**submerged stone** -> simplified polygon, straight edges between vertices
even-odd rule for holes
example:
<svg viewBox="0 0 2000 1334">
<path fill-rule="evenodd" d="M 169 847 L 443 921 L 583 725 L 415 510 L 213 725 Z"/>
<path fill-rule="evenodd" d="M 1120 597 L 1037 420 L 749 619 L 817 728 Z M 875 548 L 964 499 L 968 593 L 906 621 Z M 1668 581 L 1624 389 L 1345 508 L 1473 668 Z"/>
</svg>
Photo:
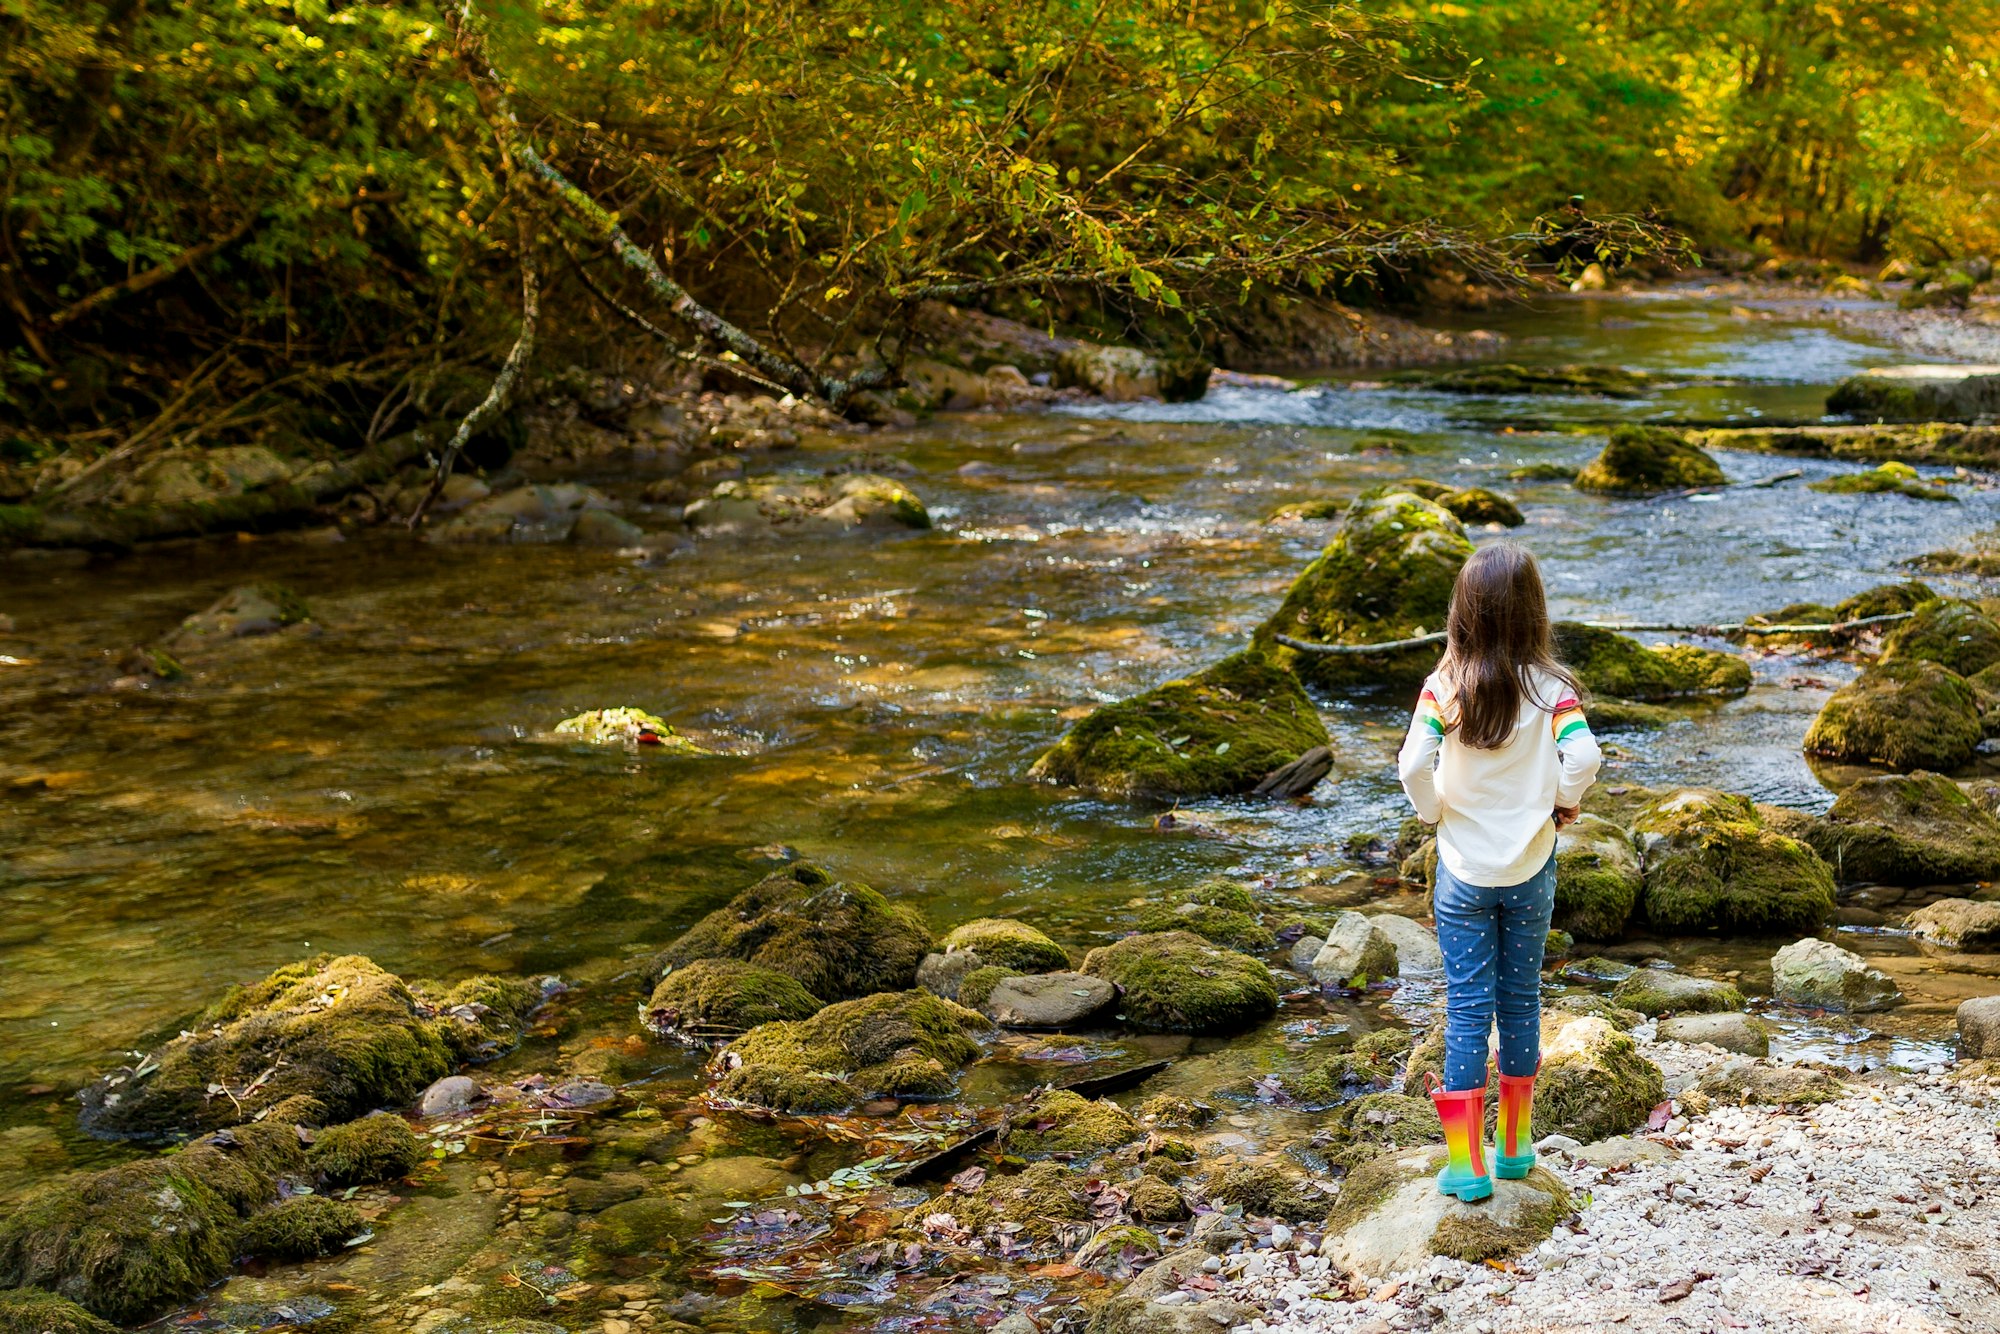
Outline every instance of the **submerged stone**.
<svg viewBox="0 0 2000 1334">
<path fill-rule="evenodd" d="M 1135 935 L 1089 952 L 1081 971 L 1107 980 L 1121 989 L 1121 1013 L 1136 1026 L 1171 1031 L 1210 1032 L 1236 1029 L 1276 1012 L 1278 992 L 1268 968 L 1261 960 L 1215 945 L 1188 931 Z"/>
<path fill-rule="evenodd" d="M 915 493 L 894 478 L 868 473 L 851 473 L 829 477 L 789 474 L 728 480 L 719 484 L 710 495 L 687 506 L 683 517 L 688 527 L 702 537 L 760 536 L 867 531 L 927 530 L 932 526 L 929 512 Z"/>
<path fill-rule="evenodd" d="M 1721 931 L 1753 934 L 1816 929 L 1830 919 L 1835 902 L 1832 872 L 1808 846 L 1766 828 L 1749 799 L 1691 787 L 1658 799 L 1640 813 L 1633 828 L 1643 847 L 1643 906 L 1646 917 L 1656 928 L 1676 932 Z"/>
<path fill-rule="evenodd" d="M 1039 973 L 1067 969 L 1070 963 L 1068 953 L 1046 934 L 1029 924 L 1012 919 L 983 918 L 957 926 L 940 941 L 946 952 L 971 951 L 984 963 L 1013 969 L 1022 973 Z"/>
<path fill-rule="evenodd" d="M 809 1019 L 762 1024 L 726 1047 L 711 1065 L 718 1096 L 786 1112 L 804 1113 L 833 1111 L 880 1096 L 935 1098 L 949 1095 L 955 1089 L 958 1070 L 983 1052 L 977 1039 L 993 1027 L 983 1015 L 923 990 L 879 994 L 828 1006 Z"/>
<path fill-rule="evenodd" d="M 866 884 L 838 881 L 813 863 L 798 862 L 770 875 L 705 917 L 654 959 L 648 970 L 648 982 L 656 983 L 674 969 L 704 958 L 737 959 L 789 975 L 816 998 L 832 1001 L 909 988 L 932 945 L 930 931 L 914 908 L 892 904 Z"/>
<path fill-rule="evenodd" d="M 1844 790 L 1824 817 L 1808 825 L 1804 838 L 1844 881 L 1912 885 L 1959 883 L 2000 879 L 2000 822 L 1948 777 L 1920 770 L 1909 775 L 1884 775 L 1858 781 Z"/>
<path fill-rule="evenodd" d="M 612 502 L 594 488 L 573 484 L 527 485 L 475 501 L 449 520 L 428 531 L 427 540 L 447 544 L 470 543 L 547 544 L 569 540 L 584 509 L 607 509 Z"/>
<path fill-rule="evenodd" d="M 699 1046 L 728 1041 L 763 1023 L 808 1018 L 826 1004 L 786 973 L 736 959 L 699 959 L 671 971 L 658 983 L 641 1012 L 644 1025 L 657 1035 Z"/>
<path fill-rule="evenodd" d="M 1361 1037 L 1349 1046 L 1313 1060 L 1302 1072 L 1282 1078 L 1283 1087 L 1290 1096 L 1310 1106 L 1332 1106 L 1368 1093 L 1386 1090 L 1396 1080 L 1414 1040 L 1411 1033 L 1397 1028 L 1382 1028 Z"/>
<path fill-rule="evenodd" d="M 1556 926 L 1588 941 L 1618 939 L 1639 900 L 1643 883 L 1639 856 L 1629 833 L 1622 827 L 1598 816 L 1585 814 L 1558 832 L 1556 851 L 1556 882 L 1553 921 Z"/>
<path fill-rule="evenodd" d="M 1853 763 L 1877 764 L 1901 770 L 1953 770 L 1968 764 L 1984 736 L 1980 703 L 1972 687 L 1958 673 L 1931 661 L 1908 658 L 1876 665 L 1834 693 L 1812 723 L 1803 742 L 1806 754 Z"/>
<path fill-rule="evenodd" d="M 346 1121 L 380 1107 L 406 1105 L 434 1080 L 512 1040 L 522 1021 L 542 1002 L 542 989 L 532 982 L 476 978 L 448 991 L 417 990 L 362 956 L 320 957 L 279 969 L 260 982 L 234 990 L 191 1022 L 187 1031 L 131 1067 L 106 1077 L 82 1092 L 84 1127 L 99 1135 L 145 1137 L 201 1132 L 269 1115 L 308 1125 Z"/>
<path fill-rule="evenodd" d="M 1704 451 L 1686 442 L 1680 433 L 1668 428 L 1621 424 L 1611 429 L 1605 449 L 1578 473 L 1573 484 L 1581 491 L 1621 496 L 1637 496 L 1723 485 L 1727 480 L 1720 466 Z"/>
<path fill-rule="evenodd" d="M 267 583 L 236 588 L 202 612 L 186 619 L 160 646 L 173 654 L 195 653 L 205 644 L 274 633 L 282 629 L 308 621 L 311 613 L 305 602 L 289 589 L 276 584 Z"/>
<path fill-rule="evenodd" d="M 1047 1247 L 1051 1242 L 1059 1246 L 1072 1237 L 1079 1241 L 1095 1228 L 1095 1196 L 1085 1188 L 1088 1177 L 1065 1163 L 1046 1160 L 1033 1163 L 1016 1175 L 989 1174 L 981 1184 L 970 1191 L 954 1191 L 917 1206 L 904 1217 L 904 1226 L 922 1233 L 963 1231 L 975 1237 L 1016 1236 Z"/>
<path fill-rule="evenodd" d="M 1748 664 L 1735 655 L 1684 644 L 1649 646 L 1620 633 L 1571 622 L 1558 622 L 1554 627 L 1558 650 L 1587 691 L 1630 701 L 1650 702 L 1704 696 L 1733 696 L 1747 693 L 1753 677 Z"/>
</svg>

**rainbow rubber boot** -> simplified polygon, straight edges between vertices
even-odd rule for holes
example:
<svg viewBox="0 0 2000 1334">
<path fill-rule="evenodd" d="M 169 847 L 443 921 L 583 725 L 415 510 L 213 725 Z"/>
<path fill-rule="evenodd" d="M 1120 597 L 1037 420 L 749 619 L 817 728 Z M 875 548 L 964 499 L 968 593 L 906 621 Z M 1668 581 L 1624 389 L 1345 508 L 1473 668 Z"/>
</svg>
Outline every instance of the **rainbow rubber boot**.
<svg viewBox="0 0 2000 1334">
<path fill-rule="evenodd" d="M 1484 1161 L 1483 1130 L 1486 1089 L 1482 1087 L 1460 1091 L 1447 1091 L 1434 1082 L 1429 1093 L 1440 1119 L 1447 1152 L 1447 1164 L 1436 1177 L 1439 1191 L 1468 1203 L 1489 1198 L 1495 1190 Z"/>
<path fill-rule="evenodd" d="M 1499 1074 L 1499 1103 L 1493 1169 L 1493 1174 L 1503 1179 L 1518 1180 L 1528 1176 L 1537 1161 L 1531 1134 L 1531 1115 L 1536 1075 L 1514 1076 Z"/>
</svg>

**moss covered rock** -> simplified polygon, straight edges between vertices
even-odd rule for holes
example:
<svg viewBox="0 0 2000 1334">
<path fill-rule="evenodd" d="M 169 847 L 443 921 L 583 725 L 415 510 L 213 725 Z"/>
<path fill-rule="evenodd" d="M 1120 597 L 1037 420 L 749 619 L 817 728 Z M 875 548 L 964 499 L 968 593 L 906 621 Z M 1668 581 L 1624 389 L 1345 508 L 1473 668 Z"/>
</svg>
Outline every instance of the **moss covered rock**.
<svg viewBox="0 0 2000 1334">
<path fill-rule="evenodd" d="M 1839 1099 L 1848 1092 L 1845 1083 L 1831 1071 L 1805 1066 L 1789 1065 L 1743 1055 L 1729 1060 L 1705 1073 L 1697 1085 L 1698 1091 L 1726 1104 L 1815 1105 Z"/>
<path fill-rule="evenodd" d="M 710 495 L 687 506 L 683 516 L 688 527 L 705 536 L 759 536 L 769 534 L 929 529 L 932 525 L 926 506 L 914 492 L 894 478 L 868 473 L 852 473 L 826 477 L 787 473 L 723 481 Z"/>
<path fill-rule="evenodd" d="M 237 988 L 188 1024 L 188 1030 L 132 1067 L 107 1076 L 83 1092 L 83 1123 L 96 1135 L 143 1137 L 205 1131 L 268 1115 L 307 1125 L 346 1121 L 379 1107 L 406 1104 L 435 1079 L 511 1040 L 519 1025 L 543 998 L 540 986 L 522 981 L 474 979 L 449 990 L 414 988 L 362 956 L 320 957 L 279 969 L 258 983 Z"/>
<path fill-rule="evenodd" d="M 1723 931 L 1754 934 L 1815 930 L 1830 919 L 1835 902 L 1832 872 L 1808 846 L 1767 829 L 1749 799 L 1692 787 L 1662 797 L 1641 811 L 1633 827 L 1644 848 L 1643 907 L 1647 920 L 1657 928 L 1673 932 Z"/>
<path fill-rule="evenodd" d="M 1341 911 L 1334 916 L 1325 939 L 1311 961 L 1309 971 L 1314 980 L 1325 986 L 1359 988 L 1397 975 L 1400 967 L 1399 953 L 1393 938 L 1366 915 L 1355 911 Z"/>
<path fill-rule="evenodd" d="M 1534 365 L 1495 363 L 1450 368 L 1441 372 L 1416 372 L 1411 376 L 1431 389 L 1443 392 L 1488 396 L 1544 395 L 1631 398 L 1642 396 L 1653 381 L 1649 375 L 1616 367 L 1584 364 Z"/>
<path fill-rule="evenodd" d="M 803 1113 L 834 1111 L 877 1096 L 932 1098 L 947 1096 L 955 1089 L 959 1069 L 983 1053 L 977 1038 L 993 1027 L 983 1015 L 922 990 L 880 994 L 828 1006 L 808 1019 L 764 1024 L 728 1045 L 711 1065 L 717 1096 L 783 1111 Z"/>
<path fill-rule="evenodd" d="M 1024 1158 L 1083 1158 L 1105 1153 L 1142 1137 L 1146 1133 L 1138 1120 L 1110 1100 L 1090 1100 L 1068 1090 L 1057 1089 L 1048 1091 L 1009 1118 L 1001 1137 L 1003 1151 Z"/>
<path fill-rule="evenodd" d="M 1896 626 L 1883 642 L 1882 662 L 1917 659 L 1936 663 L 1966 677 L 2000 661 L 2000 626 L 1972 603 L 1940 600 L 1922 605 L 1911 619 Z"/>
<path fill-rule="evenodd" d="M 1869 469 L 1822 479 L 1808 484 L 1808 489 L 1830 494 L 1872 494 L 1893 493 L 1924 500 L 1954 501 L 1958 498 L 1941 484 L 1923 480 L 1915 469 L 1906 463 L 1890 461 Z"/>
<path fill-rule="evenodd" d="M 1255 916 L 1256 902 L 1246 889 L 1228 880 L 1215 879 L 1169 893 L 1165 901 L 1143 908 L 1135 924 L 1140 932 L 1189 931 L 1232 949 L 1261 951 L 1275 948 L 1276 936 Z"/>
<path fill-rule="evenodd" d="M 977 1237 L 1012 1236 L 1043 1245 L 1063 1246 L 1071 1238 L 1078 1240 L 1095 1229 L 1095 1194 L 1085 1189 L 1088 1177 L 1065 1163 L 1045 1159 L 1012 1176 L 992 1172 L 974 1191 L 951 1191 L 916 1207 L 903 1218 L 904 1227 L 924 1234 L 948 1236 L 959 1231 Z"/>
<path fill-rule="evenodd" d="M 304 1152 L 294 1126 L 269 1120 L 213 1134 L 172 1155 L 143 1159 L 48 1185 L 0 1216 L 0 1287 L 37 1287 L 75 1302 L 98 1316 L 122 1324 L 139 1322 L 196 1296 L 227 1271 L 236 1256 L 241 1221 L 275 1200 L 280 1179 L 304 1171 Z"/>
<path fill-rule="evenodd" d="M 426 1148 L 406 1121 L 397 1115 L 385 1113 L 366 1117 L 318 1131 L 307 1153 L 308 1166 L 321 1182 L 329 1186 L 342 1187 L 391 1181 L 411 1173 L 427 1156 Z"/>
<path fill-rule="evenodd" d="M 91 1314 L 88 1310 L 65 1298 L 36 1289 L 0 1290 L 0 1334 L 117 1334 L 117 1327 Z"/>
<path fill-rule="evenodd" d="M 1574 991 L 1545 1000 L 1544 1007 L 1551 1015 L 1601 1018 L 1615 1028 L 1629 1032 L 1645 1021 L 1646 1016 L 1636 1010 L 1628 1009 L 1601 995 L 1587 991 Z"/>
<path fill-rule="evenodd" d="M 575 737 L 592 744 L 643 747 L 690 755 L 708 755 L 712 753 L 678 732 L 661 718 L 636 708 L 617 707 L 590 711 L 561 720 L 554 728 L 554 734 Z"/>
<path fill-rule="evenodd" d="M 1019 973 L 1038 973 L 1065 970 L 1071 965 L 1067 952 L 1043 932 L 1029 924 L 1012 919 L 982 918 L 958 926 L 944 937 L 941 943 L 946 952 L 969 951 L 978 955 L 982 963 L 1001 966 Z"/>
<path fill-rule="evenodd" d="M 1388 1088 L 1396 1080 L 1414 1038 L 1406 1029 L 1382 1028 L 1354 1040 L 1349 1046 L 1314 1057 L 1300 1073 L 1283 1077 L 1282 1084 L 1288 1095 L 1309 1106 L 1330 1106 Z"/>
<path fill-rule="evenodd" d="M 1680 433 L 1666 428 L 1622 424 L 1612 429 L 1605 449 L 1578 473 L 1573 484 L 1581 491 L 1612 495 L 1635 496 L 1721 485 L 1727 480 L 1720 466 L 1706 452 L 1686 442 Z"/>
<path fill-rule="evenodd" d="M 1437 1144 L 1441 1134 L 1436 1110 L 1428 1097 L 1385 1091 L 1364 1094 L 1329 1110 L 1317 1141 L 1331 1166 L 1349 1171 L 1387 1151 Z"/>
<path fill-rule="evenodd" d="M 1834 624 L 1909 611 L 1937 599 L 1937 594 L 1918 580 L 1875 586 L 1830 605 L 1813 602 L 1794 603 L 1772 612 L 1748 618 L 1752 624 Z M 1757 643 L 1766 647 L 1804 646 L 1826 648 L 1835 646 L 1836 638 L 1826 633 L 1807 632 L 1757 636 Z"/>
<path fill-rule="evenodd" d="M 700 959 L 738 959 L 790 976 L 814 996 L 829 1002 L 906 988 L 914 984 L 917 969 L 932 946 L 931 932 L 915 909 L 889 903 L 880 893 L 860 882 L 838 881 L 817 865 L 801 861 L 772 874 L 699 922 L 652 961 L 648 983 L 657 983 L 671 971 Z"/>
<path fill-rule="evenodd" d="M 1740 990 L 1729 983 L 1690 976 L 1658 968 L 1645 968 L 1636 971 L 1614 989 L 1611 999 L 1618 1005 L 1652 1017 L 1668 1014 L 1700 1014 L 1741 1011 L 1745 1008 L 1745 1000 Z"/>
<path fill-rule="evenodd" d="M 825 1005 L 789 974 L 738 959 L 699 959 L 674 969 L 662 978 L 641 1010 L 642 1023 L 659 1036 L 696 1045 L 725 1042 L 763 1023 L 807 1018 Z"/>
<path fill-rule="evenodd" d="M 361 1214 L 351 1205 L 319 1194 L 293 1197 L 246 1220 L 239 1233 L 238 1245 L 244 1255 L 289 1262 L 308 1260 L 333 1254 L 366 1229 Z"/>
<path fill-rule="evenodd" d="M 1109 796 L 1157 799 L 1249 793 L 1271 772 L 1330 742 L 1318 713 L 1291 671 L 1255 649 L 1234 655 L 1190 677 L 1170 681 L 1134 697 L 1100 708 L 1070 729 L 1031 769 L 1031 777 Z"/>
<path fill-rule="evenodd" d="M 1558 833 L 1556 855 L 1556 881 L 1553 921 L 1556 926 L 1586 940 L 1611 940 L 1620 937 L 1639 899 L 1643 882 L 1639 856 L 1629 833 L 1622 826 L 1594 815 L 1584 815 Z"/>
<path fill-rule="evenodd" d="M 994 965 L 982 965 L 963 976 L 958 986 L 956 999 L 960 1004 L 976 1009 L 984 1006 L 1000 983 L 1018 975 L 1014 970 Z"/>
<path fill-rule="evenodd" d="M 1520 526 L 1526 521 L 1512 499 L 1481 487 L 1457 487 L 1421 478 L 1410 478 L 1371 487 L 1361 493 L 1361 498 L 1371 500 L 1397 492 L 1405 492 L 1435 503 L 1467 525 L 1499 524 L 1508 527 Z M 1331 513 L 1318 517 L 1337 517 Z"/>
<path fill-rule="evenodd" d="M 1438 652 L 1430 646 L 1369 655 L 1308 655 L 1275 644 L 1274 634 L 1327 643 L 1376 643 L 1443 629 L 1454 579 L 1473 549 L 1461 522 L 1441 506 L 1405 491 L 1355 500 L 1328 546 L 1295 580 L 1277 612 L 1257 630 L 1257 642 L 1308 680 L 1329 686 L 1419 682 L 1435 664 Z"/>
<path fill-rule="evenodd" d="M 1753 678 L 1748 664 L 1735 655 L 1684 644 L 1648 646 L 1622 634 L 1571 622 L 1558 622 L 1554 628 L 1559 652 L 1588 691 L 1629 701 L 1650 702 L 1704 696 L 1732 696 L 1746 693 Z"/>
<path fill-rule="evenodd" d="M 1585 1143 L 1630 1131 L 1645 1122 L 1652 1108 L 1665 1098 L 1664 1076 L 1660 1068 L 1641 1054 L 1632 1038 L 1600 1017 L 1568 1018 L 1557 1015 L 1544 1018 L 1542 1065 L 1535 1092 L 1532 1118 L 1535 1134 L 1563 1133 Z"/>
<path fill-rule="evenodd" d="M 1827 413 L 1872 422 L 1968 422 L 2000 413 L 2000 376 L 1989 369 L 1942 365 L 1912 365 L 1871 369 L 1838 382 L 1827 398 Z"/>
<path fill-rule="evenodd" d="M 1276 1012 L 1278 992 L 1269 970 L 1261 960 L 1218 946 L 1186 930 L 1135 935 L 1089 952 L 1081 971 L 1114 983 L 1121 991 L 1120 1011 L 1130 1022 L 1140 1027 L 1172 1031 L 1211 1032 L 1238 1028 Z"/>
<path fill-rule="evenodd" d="M 1172 1184 L 1156 1175 L 1144 1174 L 1134 1179 L 1129 1185 L 1127 1207 L 1132 1216 L 1144 1223 L 1159 1224 L 1186 1221 L 1192 1214 L 1182 1193 Z"/>
<path fill-rule="evenodd" d="M 1803 742 L 1806 754 L 1853 763 L 1878 764 L 1901 770 L 1953 770 L 1968 764 L 1984 736 L 1980 705 L 1974 689 L 1959 674 L 1933 662 L 1908 658 L 1874 666 L 1834 693 L 1812 723 Z"/>
<path fill-rule="evenodd" d="M 1327 1206 L 1327 1197 L 1303 1171 L 1284 1162 L 1239 1162 L 1212 1173 L 1201 1187 L 1210 1205 L 1238 1207 L 1245 1216 L 1278 1218 L 1296 1223 L 1319 1218 Z"/>
<path fill-rule="evenodd" d="M 1906 775 L 1884 775 L 1861 780 L 1844 790 L 1824 818 L 1809 823 L 1803 836 L 1843 881 L 1914 885 L 2000 880 L 2000 822 L 1954 782 L 1938 774 L 1920 771 Z"/>
<path fill-rule="evenodd" d="M 1438 1192 L 1434 1178 L 1445 1162 L 1441 1149 L 1422 1148 L 1378 1156 L 1353 1168 L 1324 1224 L 1328 1233 L 1320 1252 L 1344 1272 L 1373 1281 L 1426 1266 L 1434 1256 L 1447 1256 L 1470 1263 L 1497 1262 L 1523 1255 L 1541 1243 L 1575 1207 L 1561 1182 L 1545 1168 L 1535 1168 L 1524 1180 L 1495 1180 L 1492 1198 L 1470 1205 Z"/>
</svg>

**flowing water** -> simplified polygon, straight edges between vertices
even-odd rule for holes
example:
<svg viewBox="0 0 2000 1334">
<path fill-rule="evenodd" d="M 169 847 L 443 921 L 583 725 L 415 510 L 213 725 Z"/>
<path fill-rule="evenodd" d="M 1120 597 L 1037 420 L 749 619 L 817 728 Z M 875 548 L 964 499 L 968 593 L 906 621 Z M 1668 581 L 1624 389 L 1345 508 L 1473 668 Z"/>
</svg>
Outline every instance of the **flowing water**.
<svg viewBox="0 0 2000 1334">
<path fill-rule="evenodd" d="M 912 434 L 813 440 L 777 465 L 819 468 L 869 450 L 928 500 L 937 529 L 900 538 L 715 545 L 656 563 L 571 548 L 444 548 L 370 535 L 339 544 L 209 543 L 114 560 L 16 560 L 0 593 L 0 795 L 0 1191 L 129 1152 L 74 1133 L 72 1091 L 236 982 L 316 951 L 359 952 L 406 976 L 552 972 L 578 984 L 553 1032 L 511 1058 L 510 1069 L 555 1068 L 587 1049 L 617 1049 L 619 1078 L 648 1080 L 669 1123 L 685 1128 L 699 1061 L 663 1046 L 630 1043 L 639 959 L 794 850 L 922 909 L 938 931 L 977 915 L 1023 915 L 1079 950 L 1119 934 L 1144 896 L 1217 872 L 1259 883 L 1275 912 L 1369 885 L 1328 888 L 1349 834 L 1393 829 L 1404 813 L 1390 764 L 1409 701 L 1393 694 L 1322 699 L 1338 761 L 1310 806 L 1214 800 L 1182 809 L 1180 833 L 1155 830 L 1155 811 L 1031 785 L 1022 776 L 1037 753 L 1086 710 L 1222 656 L 1243 642 L 1330 533 L 1330 524 L 1264 522 L 1276 506 L 1413 474 L 1514 493 L 1561 616 L 1720 620 L 1907 577 L 1899 562 L 2000 523 L 2000 492 L 1960 484 L 1960 504 L 1812 493 L 1796 483 L 1657 502 L 1608 500 L 1505 476 L 1522 463 L 1583 464 L 1603 443 L 1588 425 L 1623 419 L 1810 420 L 1832 381 L 1858 368 L 1910 359 L 1837 332 L 1802 305 L 1743 310 L 1672 292 L 1643 298 L 1556 299 L 1479 317 L 1510 335 L 1509 360 L 1598 362 L 1685 378 L 1640 399 L 1469 399 L 1343 376 L 1291 393 L 1223 387 L 1196 404 L 1091 405 L 1049 414 L 946 417 Z M 1617 735 L 1606 782 L 1710 784 L 1809 809 L 1832 799 L 1798 750 L 1805 727 L 1847 664 L 1762 654 L 1754 690 L 1657 732 Z M 1279 1067 L 1330 1027 L 1423 1019 L 1436 997 L 1415 987 L 1351 1002 L 1298 996 L 1265 1032 L 1227 1043 L 1096 1034 L 1069 1048 L 1021 1042 L 967 1080 L 968 1098 L 990 1101 L 1070 1065 L 1184 1056 L 1149 1089 L 1203 1090 Z M 182 683 L 114 689 L 120 654 L 252 578 L 287 582 L 313 606 L 314 627 L 226 646 Z M 1781 1048 L 1857 1064 L 1948 1059 L 1949 1008 L 1967 982 L 1927 970 L 1898 936 L 1874 933 L 1847 942 L 1900 968 L 1919 1004 L 1864 1030 L 1786 1015 Z M 698 760 L 581 746 L 548 735 L 561 717 L 614 704 L 646 708 L 723 754 Z M 818 1323 L 923 1327 L 937 1315 L 870 1292 L 836 1315 L 751 1292 L 705 1317 L 718 1328 Z M 1641 941 L 1627 950 L 1767 989 L 1770 941 Z M 1811 480 L 1853 465 L 1724 454 L 1732 479 L 1799 467 Z M 1229 1132 L 1259 1142 L 1288 1115 L 1249 1104 Z M 830 1172 L 839 1152 L 808 1147 L 796 1170 Z M 1416 914 L 1422 900 L 1380 885 L 1365 892 Z M 630 495 L 644 478 L 584 478 Z"/>
</svg>

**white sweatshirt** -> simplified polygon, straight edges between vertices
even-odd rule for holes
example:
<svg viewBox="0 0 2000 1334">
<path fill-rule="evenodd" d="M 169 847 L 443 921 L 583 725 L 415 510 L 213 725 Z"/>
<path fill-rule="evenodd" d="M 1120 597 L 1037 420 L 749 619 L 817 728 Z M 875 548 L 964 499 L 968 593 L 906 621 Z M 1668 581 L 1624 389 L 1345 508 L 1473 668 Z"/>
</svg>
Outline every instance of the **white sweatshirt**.
<svg viewBox="0 0 2000 1334">
<path fill-rule="evenodd" d="M 1437 825 L 1440 861 L 1462 882 L 1500 888 L 1522 883 L 1539 871 L 1552 853 L 1557 835 L 1551 817 L 1555 806 L 1576 807 L 1597 775 L 1603 757 L 1574 692 L 1550 674 L 1535 671 L 1512 737 L 1496 749 L 1478 749 L 1458 738 L 1458 710 L 1449 685 L 1435 673 L 1426 680 L 1399 758 L 1399 778 L 1419 818 Z"/>
</svg>

